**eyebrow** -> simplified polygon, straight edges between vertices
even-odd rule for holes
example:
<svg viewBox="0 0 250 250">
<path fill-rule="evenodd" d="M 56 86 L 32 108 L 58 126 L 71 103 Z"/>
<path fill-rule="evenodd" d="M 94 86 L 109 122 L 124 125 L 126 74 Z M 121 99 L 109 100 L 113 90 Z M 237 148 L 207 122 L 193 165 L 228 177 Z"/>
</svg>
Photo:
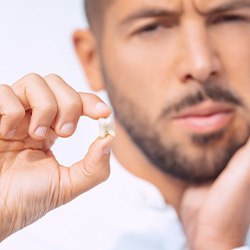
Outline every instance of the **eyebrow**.
<svg viewBox="0 0 250 250">
<path fill-rule="evenodd" d="M 208 14 L 216 14 L 218 13 L 225 12 L 233 10 L 241 9 L 245 7 L 246 8 L 250 8 L 250 1 L 248 0 L 241 0 L 237 1 L 233 0 L 232 2 L 228 2 L 221 5 L 217 7 L 215 7 L 208 11 Z M 201 14 L 207 14 L 206 12 L 205 12 Z"/>
<path fill-rule="evenodd" d="M 144 18 L 156 17 L 160 17 L 175 16 L 179 15 L 180 13 L 170 10 L 159 8 L 143 8 L 145 9 L 141 9 L 136 12 L 133 13 L 127 17 L 122 20 L 121 23 L 122 26 L 127 25 L 136 20 Z"/>
<path fill-rule="evenodd" d="M 141 9 L 136 12 L 133 13 L 127 17 L 122 20 L 121 19 L 120 25 L 125 26 L 131 23 L 136 20 L 144 18 L 160 17 L 177 16 L 181 14 L 180 12 L 161 8 L 149 8 L 151 7 L 147 8 Z M 250 9 L 250 0 L 241 0 L 237 1 L 233 0 L 233 1 L 225 3 L 219 6 L 217 6 L 208 11 L 198 11 L 201 12 L 199 13 L 204 15 L 209 14 L 216 14 L 227 11 L 234 10 L 246 7 Z"/>
</svg>

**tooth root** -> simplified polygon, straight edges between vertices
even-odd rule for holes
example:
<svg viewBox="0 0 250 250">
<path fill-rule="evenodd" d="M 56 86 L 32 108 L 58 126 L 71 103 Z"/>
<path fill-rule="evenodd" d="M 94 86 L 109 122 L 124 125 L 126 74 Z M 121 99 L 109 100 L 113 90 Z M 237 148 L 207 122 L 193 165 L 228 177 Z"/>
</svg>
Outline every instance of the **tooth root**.
<svg viewBox="0 0 250 250">
<path fill-rule="evenodd" d="M 100 136 L 101 138 L 105 138 L 106 134 L 107 134 L 106 131 L 107 130 L 100 130 Z"/>
<path fill-rule="evenodd" d="M 116 135 L 114 130 L 113 129 L 109 129 L 108 132 L 109 135 L 113 137 L 117 136 Z"/>
<path fill-rule="evenodd" d="M 115 137 L 115 132 L 113 126 L 113 120 L 111 116 L 106 118 L 101 118 L 97 121 L 99 122 L 100 137 L 103 138 L 108 134 L 114 137 Z"/>
</svg>

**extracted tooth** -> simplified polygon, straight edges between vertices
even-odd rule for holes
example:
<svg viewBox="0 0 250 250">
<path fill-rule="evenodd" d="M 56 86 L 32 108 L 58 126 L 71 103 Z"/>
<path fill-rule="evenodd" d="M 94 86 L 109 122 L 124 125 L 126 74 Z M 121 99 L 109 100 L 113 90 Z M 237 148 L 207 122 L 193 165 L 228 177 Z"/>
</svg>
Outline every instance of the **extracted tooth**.
<svg viewBox="0 0 250 250">
<path fill-rule="evenodd" d="M 112 136 L 113 137 L 115 137 L 115 133 L 114 129 L 113 120 L 112 116 L 110 116 L 106 118 L 100 118 L 98 121 L 99 123 L 100 137 L 103 138 L 108 134 Z"/>
<path fill-rule="evenodd" d="M 115 137 L 116 135 L 114 129 L 108 129 L 107 132 L 110 136 Z"/>
</svg>

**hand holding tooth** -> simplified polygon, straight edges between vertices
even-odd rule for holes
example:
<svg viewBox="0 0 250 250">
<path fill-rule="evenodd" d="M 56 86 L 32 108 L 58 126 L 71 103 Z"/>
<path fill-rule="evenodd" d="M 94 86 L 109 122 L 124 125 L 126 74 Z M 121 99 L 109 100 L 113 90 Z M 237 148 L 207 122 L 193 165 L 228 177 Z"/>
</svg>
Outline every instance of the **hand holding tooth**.
<svg viewBox="0 0 250 250">
<path fill-rule="evenodd" d="M 78 93 L 69 86 L 58 75 L 50 75 L 44 78 L 35 74 L 29 74 L 18 81 L 12 86 L 0 85 L 0 211 L 0 241 L 43 216 L 49 211 L 72 200 L 72 199 L 103 181 L 109 176 L 109 155 L 114 138 L 108 135 L 102 138 L 97 138 L 90 147 L 84 158 L 70 167 L 66 167 L 58 163 L 50 149 L 57 137 L 69 137 L 74 133 L 80 116 L 84 115 L 97 120 L 111 115 L 111 109 L 96 95 L 84 93 Z M 111 127 L 107 126 L 108 133 L 112 134 Z"/>
</svg>

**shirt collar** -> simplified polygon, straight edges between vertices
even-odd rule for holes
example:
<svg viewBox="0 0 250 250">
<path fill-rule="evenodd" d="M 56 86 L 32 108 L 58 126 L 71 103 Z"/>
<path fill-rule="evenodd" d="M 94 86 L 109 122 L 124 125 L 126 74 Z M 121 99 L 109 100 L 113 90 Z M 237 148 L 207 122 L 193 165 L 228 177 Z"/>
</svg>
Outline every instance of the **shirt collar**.
<svg viewBox="0 0 250 250">
<path fill-rule="evenodd" d="M 165 202 L 164 198 L 159 190 L 156 186 L 149 182 L 143 179 L 136 176 L 131 173 L 121 165 L 117 158 L 112 153 L 110 162 L 111 168 L 111 173 L 110 177 L 108 181 L 120 190 L 116 190 L 122 193 L 123 197 L 124 198 L 128 199 L 133 202 L 136 202 L 144 206 L 146 206 L 160 209 L 164 209 L 169 205 Z"/>
</svg>

